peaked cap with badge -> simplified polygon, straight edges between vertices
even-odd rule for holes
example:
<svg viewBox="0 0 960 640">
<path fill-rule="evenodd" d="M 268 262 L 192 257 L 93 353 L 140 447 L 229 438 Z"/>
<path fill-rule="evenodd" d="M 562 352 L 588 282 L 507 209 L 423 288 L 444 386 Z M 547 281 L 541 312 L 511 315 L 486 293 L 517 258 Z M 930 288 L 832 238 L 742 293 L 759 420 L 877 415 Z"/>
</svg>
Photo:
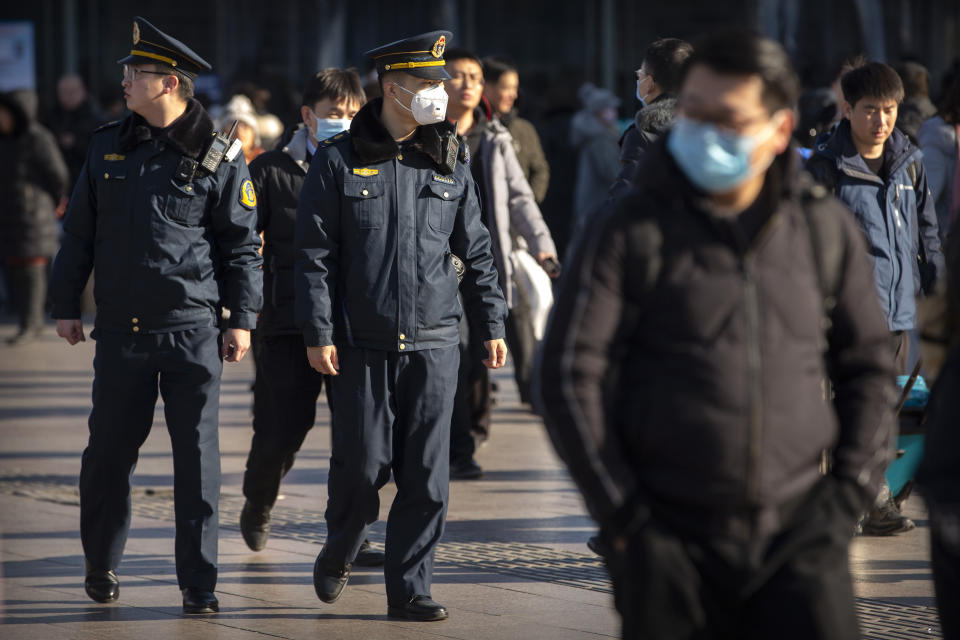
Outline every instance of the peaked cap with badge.
<svg viewBox="0 0 960 640">
<path fill-rule="evenodd" d="M 138 16 L 134 18 L 132 42 L 133 46 L 128 56 L 116 61 L 120 64 L 166 63 L 194 80 L 198 74 L 212 70 L 210 64 L 183 43 L 161 31 L 144 18 Z"/>
<path fill-rule="evenodd" d="M 375 64 L 379 75 L 392 71 L 403 71 L 411 75 L 428 79 L 443 80 L 451 78 L 444 68 L 445 62 L 443 56 L 447 44 L 452 38 L 452 33 L 448 31 L 438 30 L 402 39 L 376 48 L 365 53 Z"/>
</svg>

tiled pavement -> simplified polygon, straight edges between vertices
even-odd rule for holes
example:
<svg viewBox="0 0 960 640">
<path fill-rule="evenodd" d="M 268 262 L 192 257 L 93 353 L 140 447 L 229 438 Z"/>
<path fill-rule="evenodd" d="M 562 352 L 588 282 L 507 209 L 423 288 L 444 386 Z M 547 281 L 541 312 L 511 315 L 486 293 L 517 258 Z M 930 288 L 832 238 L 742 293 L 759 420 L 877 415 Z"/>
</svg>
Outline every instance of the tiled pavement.
<svg viewBox="0 0 960 640">
<path fill-rule="evenodd" d="M 264 552 L 249 552 L 238 533 L 242 473 L 250 438 L 250 361 L 225 366 L 221 405 L 222 492 L 221 505 L 219 616 L 182 617 L 173 564 L 172 463 L 160 407 L 134 477 L 133 522 L 120 574 L 122 595 L 115 605 L 96 605 L 82 592 L 83 560 L 78 531 L 77 480 L 89 406 L 93 344 L 89 341 L 71 349 L 50 331 L 37 342 L 17 348 L 0 347 L 0 639 L 182 638 L 363 638 L 565 639 L 618 636 L 618 623 L 604 569 L 583 543 L 594 530 L 572 483 L 553 454 L 539 420 L 520 405 L 508 373 L 499 371 L 493 438 L 477 457 L 486 472 L 482 480 L 452 484 L 447 532 L 438 550 L 433 595 L 452 612 L 449 622 L 415 623 L 387 619 L 382 573 L 378 570 L 356 570 L 340 602 L 326 606 L 313 595 L 311 576 L 313 561 L 322 543 L 330 419 L 324 407 L 284 485 L 274 516 L 273 534 Z M 853 541 L 852 560 L 864 638 L 939 638 L 927 557 L 927 527 L 919 497 L 907 502 L 907 511 L 918 520 L 919 529 L 893 538 L 861 538 Z M 382 493 L 381 517 L 385 516 L 394 492 L 390 484 Z M 370 535 L 375 544 L 383 544 L 383 522 Z M 0 337 L 13 330 L 0 325 Z"/>
</svg>

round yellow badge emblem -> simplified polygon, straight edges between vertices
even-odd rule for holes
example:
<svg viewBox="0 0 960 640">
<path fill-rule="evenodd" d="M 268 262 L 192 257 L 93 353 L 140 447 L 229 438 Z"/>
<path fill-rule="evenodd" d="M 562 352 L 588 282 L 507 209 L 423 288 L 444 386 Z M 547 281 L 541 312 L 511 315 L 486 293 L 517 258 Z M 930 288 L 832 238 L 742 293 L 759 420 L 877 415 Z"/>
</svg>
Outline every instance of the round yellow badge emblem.
<svg viewBox="0 0 960 640">
<path fill-rule="evenodd" d="M 246 207 L 251 209 L 256 207 L 257 201 L 255 191 L 252 182 L 249 180 L 244 180 L 241 186 L 240 193 L 240 203 Z"/>
</svg>

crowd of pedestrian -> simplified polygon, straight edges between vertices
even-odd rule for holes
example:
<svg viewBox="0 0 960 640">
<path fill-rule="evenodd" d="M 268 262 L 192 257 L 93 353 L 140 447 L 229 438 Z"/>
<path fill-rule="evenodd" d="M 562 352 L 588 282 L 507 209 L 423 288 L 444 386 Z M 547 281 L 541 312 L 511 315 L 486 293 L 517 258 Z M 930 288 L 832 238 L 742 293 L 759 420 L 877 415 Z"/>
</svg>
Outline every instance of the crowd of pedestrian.
<svg viewBox="0 0 960 640">
<path fill-rule="evenodd" d="M 389 616 L 427 622 L 449 617 L 431 593 L 434 550 L 443 533 L 450 482 L 482 479 L 481 447 L 490 436 L 496 390 L 489 373 L 511 359 L 521 402 L 540 414 L 600 530 L 587 544 L 608 563 L 625 638 L 765 637 L 856 638 L 858 630 L 846 553 L 852 535 L 895 535 L 917 526 L 900 511 L 911 487 L 892 489 L 886 479 L 896 436 L 896 401 L 922 373 L 933 385 L 927 416 L 931 443 L 918 479 L 930 509 L 935 582 L 946 638 L 960 635 L 955 611 L 960 555 L 955 391 L 960 351 L 956 226 L 960 208 L 960 77 L 942 87 L 935 104 L 928 72 L 914 60 L 892 66 L 858 57 L 845 62 L 831 87 L 802 87 L 785 52 L 777 43 L 747 32 L 716 32 L 693 42 L 663 37 L 648 44 L 635 72 L 636 112 L 624 128 L 617 92 L 586 82 L 577 89 L 578 108 L 567 105 L 543 121 L 524 117 L 521 68 L 504 54 L 486 57 L 451 45 L 453 33 L 435 30 L 367 51 L 371 76 L 340 68 L 317 69 L 303 85 L 297 118 L 287 123 L 268 111 L 269 91 L 243 82 L 218 106 L 194 96 L 194 80 L 211 66 L 184 43 L 137 17 L 130 54 L 121 60 L 124 115 L 108 124 L 76 74 L 63 75 L 43 127 L 30 92 L 0 93 L 0 162 L 5 163 L 0 236 L 7 306 L 20 316 L 14 346 L 38 336 L 48 309 L 69 344 L 85 340 L 82 313 L 95 309 L 94 397 L 80 481 L 86 592 L 98 603 L 119 598 L 119 565 L 130 520 L 130 475 L 162 394 L 174 453 L 178 579 L 185 613 L 216 613 L 219 379 L 223 362 L 254 355 L 252 439 L 244 476 L 240 531 L 252 552 L 266 547 L 278 492 L 315 420 L 318 400 L 327 403 L 333 419 L 325 543 L 316 559 L 312 583 L 320 600 L 333 604 L 347 585 L 354 565 L 384 567 Z M 397 486 L 383 551 L 366 538 L 379 512 L 379 490 L 392 478 Z M 937 345 L 937 366 L 921 357 L 921 342 Z"/>
</svg>

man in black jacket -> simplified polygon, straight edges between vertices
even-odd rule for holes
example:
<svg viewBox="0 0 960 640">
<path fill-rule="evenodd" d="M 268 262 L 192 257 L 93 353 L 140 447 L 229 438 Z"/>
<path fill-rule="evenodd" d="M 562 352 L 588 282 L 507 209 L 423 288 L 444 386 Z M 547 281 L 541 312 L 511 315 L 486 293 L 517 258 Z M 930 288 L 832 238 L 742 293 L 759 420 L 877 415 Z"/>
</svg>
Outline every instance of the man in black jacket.
<svg viewBox="0 0 960 640">
<path fill-rule="evenodd" d="M 297 453 L 315 420 L 317 399 L 323 387 L 324 376 L 311 368 L 306 356 L 302 336 L 294 320 L 294 236 L 297 204 L 307 171 L 319 144 L 349 128 L 351 121 L 366 100 L 361 81 L 356 71 L 328 68 L 311 76 L 304 90 L 301 111 L 302 124 L 285 147 L 261 154 L 250 165 L 251 176 L 259 200 L 257 228 L 264 236 L 264 303 L 257 332 L 260 347 L 257 362 L 253 424 L 254 433 L 244 475 L 243 490 L 246 500 L 240 516 L 241 533 L 249 548 L 257 552 L 265 547 L 270 532 L 270 513 L 278 495 L 281 480 L 292 467 Z M 360 566 L 382 566 L 384 556 L 365 541 L 355 561 Z"/>
<path fill-rule="evenodd" d="M 623 195 L 629 190 L 631 180 L 647 150 L 672 126 L 681 69 L 693 50 L 688 42 L 675 38 L 662 38 L 651 43 L 647 49 L 641 66 L 636 72 L 636 97 L 642 106 L 636 113 L 634 122 L 626 129 L 620 139 L 620 156 L 621 170 L 610 190 L 612 196 Z"/>
<path fill-rule="evenodd" d="M 540 384 L 546 421 L 555 445 L 568 466 L 613 553 L 608 558 L 625 637 L 662 638 L 772 638 L 858 638 L 846 550 L 858 515 L 878 490 L 889 451 L 891 432 L 892 365 L 885 323 L 877 303 L 863 240 L 848 213 L 798 169 L 789 143 L 798 84 L 785 53 L 776 43 L 747 33 L 719 33 L 699 42 L 686 66 L 674 129 L 650 151 L 648 167 L 632 192 L 614 204 L 589 231 L 561 287 L 544 345 Z M 818 467 L 823 449 L 831 453 L 832 471 L 823 478 Z M 826 402 L 823 381 L 829 374 L 835 396 Z"/>
</svg>

